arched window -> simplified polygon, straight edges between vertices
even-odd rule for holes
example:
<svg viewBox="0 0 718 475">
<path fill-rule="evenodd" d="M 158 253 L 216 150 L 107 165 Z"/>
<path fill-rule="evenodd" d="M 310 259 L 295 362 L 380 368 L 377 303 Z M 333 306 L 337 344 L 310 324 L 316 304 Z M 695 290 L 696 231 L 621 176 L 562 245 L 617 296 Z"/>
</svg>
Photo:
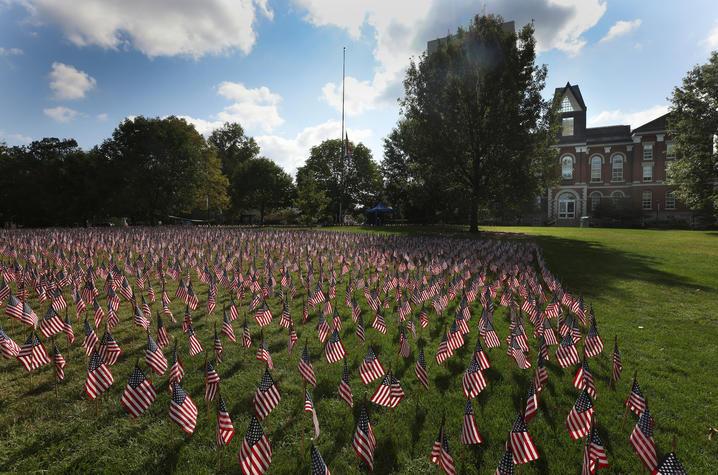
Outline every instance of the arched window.
<svg viewBox="0 0 718 475">
<path fill-rule="evenodd" d="M 571 219 L 575 218 L 576 206 L 576 201 L 575 197 L 572 193 L 564 192 L 558 195 L 558 219 Z"/>
<path fill-rule="evenodd" d="M 590 194 L 591 204 L 591 210 L 594 211 L 600 203 L 600 202 L 602 198 L 602 194 L 597 191 L 595 191 Z"/>
<path fill-rule="evenodd" d="M 601 182 L 601 175 L 602 157 L 596 155 L 591 158 L 591 182 Z"/>
<path fill-rule="evenodd" d="M 623 174 L 624 170 L 624 161 L 623 156 L 619 154 L 613 155 L 611 160 L 612 166 L 612 181 L 624 181 L 624 176 Z"/>
<path fill-rule="evenodd" d="M 571 179 L 573 176 L 573 157 L 569 155 L 564 155 L 561 160 L 562 176 L 563 179 Z"/>
</svg>

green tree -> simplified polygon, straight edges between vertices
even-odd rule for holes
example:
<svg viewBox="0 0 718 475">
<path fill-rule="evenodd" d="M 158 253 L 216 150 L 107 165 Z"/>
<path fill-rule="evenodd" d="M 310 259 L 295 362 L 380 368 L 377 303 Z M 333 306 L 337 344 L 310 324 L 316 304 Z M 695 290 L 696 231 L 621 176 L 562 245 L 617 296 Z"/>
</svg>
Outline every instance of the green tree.
<svg viewBox="0 0 718 475">
<path fill-rule="evenodd" d="M 211 149 L 195 128 L 184 120 L 173 116 L 165 119 L 140 117 L 126 119 L 114 131 L 111 139 L 106 140 L 98 151 L 107 162 L 113 181 L 107 192 L 112 194 L 111 207 L 116 214 L 150 222 L 165 218 L 169 215 L 188 213 L 195 209 L 204 209 L 209 196 L 212 210 L 229 202 L 226 193 L 226 178 L 222 175 L 219 162 Z"/>
<path fill-rule="evenodd" d="M 674 135 L 677 159 L 673 162 L 668 170 L 668 181 L 675 189 L 676 196 L 690 208 L 703 211 L 718 219 L 718 188 L 715 181 L 718 176 L 718 155 L 714 143 L 718 134 L 718 52 L 714 51 L 706 64 L 696 66 L 685 76 L 681 87 L 676 87 L 673 92 L 669 120 L 669 127 Z"/>
<path fill-rule="evenodd" d="M 297 184 L 306 180 L 312 180 L 330 201 L 327 210 L 332 216 L 334 221 L 339 222 L 340 201 L 342 213 L 354 211 L 360 208 L 373 206 L 382 193 L 382 181 L 379 167 L 372 157 L 371 151 L 361 143 L 355 146 L 350 141 L 346 148 L 348 152 L 343 156 L 342 139 L 329 139 L 316 146 L 312 147 L 309 157 L 303 166 L 297 170 Z"/>
<path fill-rule="evenodd" d="M 234 205 L 236 210 L 255 208 L 260 211 L 260 223 L 263 224 L 265 214 L 279 208 L 289 206 L 294 198 L 295 190 L 291 176 L 269 158 L 260 157 L 246 161 L 238 166 L 232 180 L 233 186 L 232 190 Z"/>
<path fill-rule="evenodd" d="M 300 218 L 303 224 L 310 225 L 316 225 L 325 214 L 329 205 L 330 201 L 325 192 L 319 185 L 312 175 L 306 173 L 297 184 L 297 195 L 296 204 L 301 213 Z"/>
<path fill-rule="evenodd" d="M 259 157 L 260 149 L 254 138 L 246 135 L 241 125 L 237 123 L 232 123 L 226 122 L 218 129 L 214 130 L 208 138 L 208 142 L 215 150 L 221 162 L 222 172 L 228 177 L 232 177 L 237 167 L 241 164 L 251 159 Z"/>
<path fill-rule="evenodd" d="M 405 81 L 405 97 L 401 103 L 402 116 L 397 131 L 396 145 L 413 165 L 414 177 L 426 191 L 428 186 L 444 186 L 448 195 L 461 196 L 462 203 L 455 203 L 454 209 L 467 208 L 471 231 L 478 230 L 478 208 L 497 214 L 520 209 L 530 202 L 548 185 L 555 163 L 555 152 L 551 147 L 556 137 L 551 105 L 541 97 L 547 71 L 546 67 L 535 65 L 535 42 L 533 25 L 526 25 L 517 35 L 502 28 L 503 19 L 493 16 L 476 16 L 467 30 L 461 29 L 433 53 L 423 55 L 419 62 L 410 64 Z"/>
</svg>

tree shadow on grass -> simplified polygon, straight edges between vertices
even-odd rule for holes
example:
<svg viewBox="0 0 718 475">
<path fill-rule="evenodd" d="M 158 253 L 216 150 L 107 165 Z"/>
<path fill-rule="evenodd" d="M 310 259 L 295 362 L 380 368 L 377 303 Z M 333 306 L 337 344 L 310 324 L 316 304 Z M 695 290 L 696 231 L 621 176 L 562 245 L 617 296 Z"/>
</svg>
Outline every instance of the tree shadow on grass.
<svg viewBox="0 0 718 475">
<path fill-rule="evenodd" d="M 618 296 L 625 296 L 626 291 L 616 284 L 617 281 L 628 278 L 664 286 L 681 288 L 693 291 L 697 289 L 713 292 L 712 288 L 701 285 L 690 279 L 657 269 L 658 258 L 623 251 L 609 247 L 594 241 L 586 241 L 546 236 L 533 236 L 529 239 L 534 241 L 541 247 L 549 269 L 566 287 L 575 293 L 582 293 L 585 297 L 594 298 L 611 293 Z"/>
</svg>

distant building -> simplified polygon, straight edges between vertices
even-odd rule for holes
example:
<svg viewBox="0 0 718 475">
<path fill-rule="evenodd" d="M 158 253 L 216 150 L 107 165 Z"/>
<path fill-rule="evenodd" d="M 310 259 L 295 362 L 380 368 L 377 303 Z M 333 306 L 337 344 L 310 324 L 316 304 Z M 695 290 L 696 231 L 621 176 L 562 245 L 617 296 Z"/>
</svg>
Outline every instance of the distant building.
<svg viewBox="0 0 718 475">
<path fill-rule="evenodd" d="M 586 114 L 587 108 L 578 85 L 567 84 L 555 89 L 554 98 L 560 102 L 561 129 L 558 144 L 561 179 L 560 184 L 547 190 L 546 207 L 548 222 L 560 225 L 578 225 L 582 216 L 593 216 L 601 203 L 606 200 L 636 212 L 642 221 L 661 220 L 690 221 L 691 213 L 676 198 L 671 188 L 666 183 L 666 170 L 675 158 L 674 146 L 666 123 L 668 114 L 663 115 L 633 130 L 629 125 L 616 125 L 590 128 L 586 126 Z"/>
</svg>

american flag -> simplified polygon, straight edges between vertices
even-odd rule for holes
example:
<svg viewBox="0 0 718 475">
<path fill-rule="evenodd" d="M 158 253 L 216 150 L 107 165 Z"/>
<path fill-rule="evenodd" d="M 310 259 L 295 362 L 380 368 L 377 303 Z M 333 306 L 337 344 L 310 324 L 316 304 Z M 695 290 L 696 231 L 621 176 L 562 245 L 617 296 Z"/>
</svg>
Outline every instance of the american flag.
<svg viewBox="0 0 718 475">
<path fill-rule="evenodd" d="M 247 320 L 245 316 L 243 325 L 242 344 L 243 348 L 249 348 L 252 346 L 252 342 L 251 333 L 247 324 Z"/>
<path fill-rule="evenodd" d="M 496 332 L 493 327 L 492 323 L 488 317 L 484 318 L 482 315 L 483 324 L 480 329 L 480 334 L 488 348 L 493 348 L 500 347 L 500 341 Z"/>
<path fill-rule="evenodd" d="M 560 366 L 563 368 L 579 364 L 580 361 L 578 353 L 574 344 L 573 336 L 569 332 L 562 340 L 556 353 L 557 358 Z"/>
<path fill-rule="evenodd" d="M 429 324 L 428 312 L 426 310 L 424 306 L 422 306 L 422 308 L 418 315 L 419 323 L 422 328 L 426 328 Z"/>
<path fill-rule="evenodd" d="M 269 369 L 274 369 L 273 361 L 269 352 L 267 344 L 262 335 L 260 343 L 258 346 L 255 358 L 260 361 L 265 362 Z"/>
<path fill-rule="evenodd" d="M 645 411 L 647 407 L 645 398 L 643 395 L 637 380 L 636 377 L 634 377 L 631 389 L 628 397 L 625 402 L 625 406 L 629 408 L 634 413 L 639 416 Z"/>
<path fill-rule="evenodd" d="M 365 332 L 364 328 L 363 317 L 359 314 L 356 321 L 356 327 L 355 331 L 357 338 L 363 342 L 365 341 Z"/>
<path fill-rule="evenodd" d="M 22 312 L 23 306 L 21 301 L 11 293 L 7 301 L 7 307 L 5 307 L 5 314 L 10 317 L 20 320 L 22 317 Z"/>
<path fill-rule="evenodd" d="M 223 314 L 223 319 L 221 331 L 231 342 L 236 342 L 236 337 L 230 320 L 226 311 Z"/>
<path fill-rule="evenodd" d="M 134 324 L 142 328 L 146 331 L 149 329 L 150 322 L 149 321 L 142 312 L 139 307 L 135 306 L 134 309 Z"/>
<path fill-rule="evenodd" d="M 329 363 L 334 363 L 344 358 L 346 351 L 339 337 L 338 330 L 335 329 L 330 336 L 329 340 L 325 346 L 325 357 Z"/>
<path fill-rule="evenodd" d="M 3 357 L 7 359 L 11 359 L 16 358 L 20 350 L 20 348 L 15 341 L 6 334 L 2 328 L 0 328 L 0 350 Z"/>
<path fill-rule="evenodd" d="M 192 317 L 190 311 L 189 306 L 186 306 L 186 308 L 184 314 L 182 326 L 182 330 L 183 332 L 187 332 L 187 331 L 192 324 Z"/>
<path fill-rule="evenodd" d="M 594 357 L 600 354 L 603 350 L 604 345 L 602 340 L 598 332 L 596 324 L 595 316 L 591 315 L 591 322 L 589 330 L 584 343 L 584 351 L 586 355 L 590 358 Z"/>
<path fill-rule="evenodd" d="M 147 379 L 143 371 L 137 366 L 135 366 L 130 376 L 126 387 L 121 397 L 121 403 L 129 415 L 136 418 L 143 414 L 153 403 L 156 398 L 156 391 L 149 379 Z"/>
<path fill-rule="evenodd" d="M 515 464 L 523 464 L 539 459 L 539 454 L 531 438 L 525 421 L 523 415 L 519 414 L 513 425 L 509 438 L 509 443 L 513 458 Z"/>
<path fill-rule="evenodd" d="M 90 357 L 87 376 L 84 387 L 86 394 L 93 400 L 106 391 L 114 382 L 112 374 L 110 370 L 106 365 L 98 352 L 94 351 Z"/>
<path fill-rule="evenodd" d="M 436 362 L 440 365 L 444 363 L 449 357 L 453 355 L 452 351 L 448 344 L 448 340 L 447 335 L 443 335 L 440 343 L 437 349 L 437 354 L 436 352 L 435 358 Z"/>
<path fill-rule="evenodd" d="M 154 340 L 148 333 L 147 338 L 147 346 L 145 350 L 145 359 L 148 366 L 158 375 L 163 375 L 167 369 L 168 363 L 161 349 Z"/>
<path fill-rule="evenodd" d="M 570 436 L 573 441 L 584 437 L 590 432 L 592 417 L 594 412 L 594 408 L 589 395 L 585 388 L 580 394 L 568 415 L 566 421 L 566 425 Z"/>
<path fill-rule="evenodd" d="M 372 396 L 371 395 L 370 401 L 378 405 L 391 408 L 397 407 L 398 405 L 405 396 L 405 394 L 398 379 L 389 371 L 384 377 L 383 381 L 377 388 Z"/>
<path fill-rule="evenodd" d="M 220 377 L 216 370 L 211 362 L 207 362 L 205 372 L 205 392 L 204 399 L 207 401 L 213 401 L 218 393 L 220 384 Z"/>
<path fill-rule="evenodd" d="M 44 338 L 49 338 L 63 331 L 64 324 L 63 322 L 57 313 L 52 307 L 48 307 L 48 310 L 45 316 L 40 322 L 40 331 Z"/>
<path fill-rule="evenodd" d="M 287 350 L 290 355 L 295 345 L 298 340 L 298 336 L 294 328 L 293 322 L 288 329 L 288 339 Z"/>
<path fill-rule="evenodd" d="M 38 318 L 34 311 L 30 307 L 27 302 L 22 302 L 22 313 L 20 319 L 22 323 L 32 328 L 36 328 L 38 324 Z"/>
<path fill-rule="evenodd" d="M 189 352 L 190 356 L 195 356 L 203 352 L 204 350 L 193 329 L 191 324 L 187 327 L 187 332 L 189 347 Z"/>
<path fill-rule="evenodd" d="M 178 424 L 181 429 L 188 434 L 192 434 L 195 429 L 198 412 L 197 407 L 189 395 L 177 382 L 171 384 L 172 393 L 169 410 L 169 418 L 173 421 Z"/>
<path fill-rule="evenodd" d="M 225 402 L 220 394 L 217 407 L 217 423 L 216 438 L 217 446 L 221 447 L 229 445 L 235 433 L 235 430 L 230 416 L 227 410 Z"/>
<path fill-rule="evenodd" d="M 181 361 L 178 356 L 175 343 L 175 348 L 173 352 L 173 363 L 170 369 L 170 373 L 169 380 L 170 385 L 173 383 L 177 383 L 181 382 L 184 376 L 184 369 Z"/>
<path fill-rule="evenodd" d="M 482 370 L 490 368 L 490 363 L 487 354 L 483 349 L 481 343 L 480 334 L 477 338 L 477 340 L 474 351 L 474 357 L 478 362 Z"/>
<path fill-rule="evenodd" d="M 18 353 L 17 358 L 27 371 L 33 371 L 42 366 L 49 364 L 51 360 L 44 346 L 34 331 L 32 331 L 28 337 L 24 345 L 21 346 Z"/>
<path fill-rule="evenodd" d="M 586 360 L 584 359 L 581 364 L 578 368 L 576 372 L 573 381 L 573 386 L 580 390 L 585 389 L 594 400 L 596 397 L 596 388 L 592 374 L 589 368 Z"/>
<path fill-rule="evenodd" d="M 70 321 L 69 316 L 66 315 L 65 319 L 63 322 L 63 333 L 65 333 L 68 343 L 69 344 L 73 344 L 75 339 L 74 333 L 71 322 Z"/>
<path fill-rule="evenodd" d="M 510 448 L 507 442 L 507 447 L 502 457 L 496 470 L 495 475 L 514 475 L 515 472 L 514 467 L 513 455 Z"/>
<path fill-rule="evenodd" d="M 442 422 L 439 433 L 432 447 L 430 458 L 431 462 L 437 465 L 448 475 L 455 475 L 456 471 L 453 458 L 450 454 L 449 450 L 448 441 L 444 429 L 444 422 L 442 419 Z"/>
<path fill-rule="evenodd" d="M 271 376 L 268 369 L 266 368 L 259 386 L 254 395 L 254 405 L 255 411 L 260 420 L 262 420 L 274 409 L 281 399 L 281 396 L 278 389 Z"/>
<path fill-rule="evenodd" d="M 512 335 L 511 342 L 509 346 L 508 351 L 515 361 L 520 370 L 531 368 L 531 364 L 527 358 L 518 342 L 518 340 L 515 335 Z"/>
<path fill-rule="evenodd" d="M 646 407 L 640 415 L 637 423 L 629 438 L 629 440 L 636 453 L 649 472 L 653 473 L 657 466 L 657 457 L 655 443 L 653 439 L 653 421 L 650 415 L 650 410 Z"/>
<path fill-rule="evenodd" d="M 417 378 L 424 387 L 424 388 L 428 390 L 429 386 L 427 368 L 426 360 L 424 355 L 423 346 L 420 346 L 419 353 L 417 361 L 415 365 L 415 373 Z"/>
<path fill-rule="evenodd" d="M 165 327 L 162 319 L 159 313 L 157 313 L 157 342 L 160 348 L 164 348 L 169 346 L 169 335 Z"/>
<path fill-rule="evenodd" d="M 305 346 L 302 352 L 302 355 L 299 362 L 298 369 L 301 376 L 306 382 L 312 386 L 316 386 L 316 378 L 313 367 L 311 361 L 307 345 L 305 342 Z"/>
<path fill-rule="evenodd" d="M 239 452 L 239 461 L 243 475 L 262 475 L 267 471 L 271 463 L 272 455 L 272 451 L 271 446 L 267 437 L 264 433 L 258 419 L 253 414 L 248 429 Z"/>
<path fill-rule="evenodd" d="M 482 372 L 480 365 L 476 358 L 472 356 L 472 360 L 469 366 L 464 372 L 462 380 L 462 386 L 465 398 L 467 399 L 471 399 L 477 396 L 485 388 L 487 384 Z"/>
<path fill-rule="evenodd" d="M 379 311 L 375 316 L 372 326 L 375 329 L 380 333 L 385 335 L 387 333 L 387 329 L 385 321 L 383 316 Z"/>
<path fill-rule="evenodd" d="M 359 368 L 360 377 L 364 385 L 366 385 L 385 375 L 386 371 L 371 347 L 369 347 L 367 353 L 362 362 Z"/>
<path fill-rule="evenodd" d="M 332 475 L 329 469 L 326 465 L 323 459 L 317 448 L 312 443 L 311 452 L 311 475 Z"/>
<path fill-rule="evenodd" d="M 85 336 L 82 345 L 85 350 L 87 356 L 91 356 L 90 355 L 97 344 L 99 342 L 95 332 L 91 327 L 87 319 L 84 319 L 84 330 Z"/>
<path fill-rule="evenodd" d="M 286 301 L 283 302 L 283 307 L 280 320 L 279 325 L 284 328 L 289 328 L 289 327 L 292 322 L 291 316 L 289 310 L 289 308 Z"/>
<path fill-rule="evenodd" d="M 475 420 L 471 399 L 467 399 L 464 414 L 461 436 L 461 442 L 466 445 L 474 445 L 483 443 L 483 440 L 478 430 L 478 427 Z"/>
<path fill-rule="evenodd" d="M 623 368 L 620 352 L 618 346 L 618 340 L 616 335 L 614 343 L 614 348 L 612 356 L 612 381 L 614 385 L 620 378 Z"/>
<path fill-rule="evenodd" d="M 56 345 L 53 342 L 52 359 L 55 369 L 55 373 L 57 381 L 63 381 L 65 377 L 64 369 L 66 365 L 66 360 L 60 352 Z"/>
<path fill-rule="evenodd" d="M 110 332 L 106 331 L 101 339 L 99 347 L 99 353 L 103 360 L 103 362 L 110 366 L 115 364 L 122 353 L 122 351 L 118 344 Z"/>
<path fill-rule="evenodd" d="M 216 325 L 215 324 L 214 333 L 213 346 L 214 350 L 215 358 L 218 363 L 221 363 L 223 358 L 223 346 L 216 329 Z"/>
<path fill-rule="evenodd" d="M 352 445 L 359 459 L 365 463 L 370 471 L 373 471 L 374 453 L 377 445 L 373 429 L 371 425 L 366 407 L 364 405 L 360 411 L 355 432 L 353 438 Z"/>
<path fill-rule="evenodd" d="M 319 437 L 320 433 L 319 424 L 316 412 L 314 405 L 313 400 L 309 391 L 309 390 L 305 389 L 305 396 L 304 411 L 312 414 L 312 419 L 314 430 L 314 434 L 315 438 Z"/>
<path fill-rule="evenodd" d="M 674 452 L 669 452 L 671 453 L 666 454 L 660 462 L 657 467 L 653 472 L 652 475 L 686 475 L 687 473 L 685 469 L 679 460 Z"/>
<path fill-rule="evenodd" d="M 527 393 L 526 404 L 524 414 L 525 421 L 528 423 L 534 418 L 538 411 L 538 398 L 536 390 L 533 382 L 531 382 Z"/>
<path fill-rule="evenodd" d="M 399 327 L 399 355 L 404 358 L 408 358 L 410 354 L 410 350 L 407 337 L 405 328 L 401 324 Z"/>
<path fill-rule="evenodd" d="M 346 358 L 344 358 L 344 364 L 342 376 L 339 384 L 338 391 L 340 398 L 346 402 L 350 406 L 348 407 L 353 407 L 353 395 L 352 390 L 350 385 L 349 374 L 348 366 Z"/>
<path fill-rule="evenodd" d="M 263 301 L 262 305 L 255 313 L 255 320 L 260 327 L 264 327 L 268 325 L 272 322 L 273 317 L 271 311 L 267 305 L 266 301 Z"/>
<path fill-rule="evenodd" d="M 593 475 L 599 469 L 603 469 L 609 467 L 606 449 L 598 433 L 594 417 L 594 421 L 584 447 L 584 454 L 582 471 L 582 475 Z"/>
</svg>

